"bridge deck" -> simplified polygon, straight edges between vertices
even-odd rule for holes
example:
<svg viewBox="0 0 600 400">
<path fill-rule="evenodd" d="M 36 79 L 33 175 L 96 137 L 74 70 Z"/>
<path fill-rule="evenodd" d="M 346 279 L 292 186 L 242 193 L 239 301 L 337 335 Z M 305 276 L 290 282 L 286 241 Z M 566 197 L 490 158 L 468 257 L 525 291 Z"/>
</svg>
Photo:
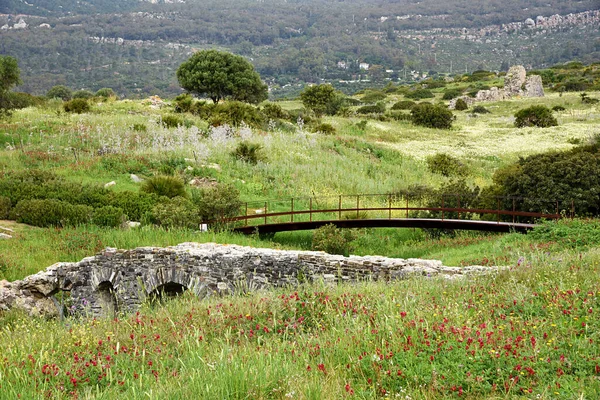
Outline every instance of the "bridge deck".
<svg viewBox="0 0 600 400">
<path fill-rule="evenodd" d="M 471 230 L 495 232 L 509 232 L 514 231 L 525 232 L 534 228 L 536 224 L 472 220 L 446 219 L 416 218 L 379 218 L 375 219 L 358 219 L 324 220 L 296 222 L 274 223 L 250 226 L 237 227 L 232 230 L 243 234 L 262 233 L 272 233 L 288 231 L 307 230 L 315 229 L 328 224 L 332 224 L 340 228 L 382 228 L 386 227 L 401 228 L 427 228 L 448 229 Z"/>
</svg>

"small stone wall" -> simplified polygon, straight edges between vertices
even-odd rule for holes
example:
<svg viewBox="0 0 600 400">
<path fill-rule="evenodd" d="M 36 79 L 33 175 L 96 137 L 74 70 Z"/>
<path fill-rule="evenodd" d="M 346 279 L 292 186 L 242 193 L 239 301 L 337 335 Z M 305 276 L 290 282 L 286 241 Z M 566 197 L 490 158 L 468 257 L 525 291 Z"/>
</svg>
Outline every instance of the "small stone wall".
<svg viewBox="0 0 600 400">
<path fill-rule="evenodd" d="M 25 309 L 30 315 L 59 315 L 65 310 L 58 296 L 62 290 L 71 294 L 67 312 L 80 313 L 93 316 L 111 316 L 117 311 L 132 312 L 138 310 L 144 302 L 154 298 L 178 294 L 188 289 L 201 298 L 287 285 L 296 286 L 302 281 L 323 280 L 330 283 L 358 281 L 363 279 L 386 280 L 403 279 L 414 275 L 425 276 L 441 275 L 450 278 L 489 271 L 490 267 L 445 267 L 440 261 L 415 259 L 396 259 L 376 256 L 348 257 L 327 254 L 322 252 L 273 250 L 230 245 L 185 243 L 165 248 L 145 247 L 129 250 L 105 249 L 102 253 L 75 263 L 58 263 L 37 274 L 15 282 L 0 282 L 0 310 L 7 310 L 14 307 Z"/>
</svg>

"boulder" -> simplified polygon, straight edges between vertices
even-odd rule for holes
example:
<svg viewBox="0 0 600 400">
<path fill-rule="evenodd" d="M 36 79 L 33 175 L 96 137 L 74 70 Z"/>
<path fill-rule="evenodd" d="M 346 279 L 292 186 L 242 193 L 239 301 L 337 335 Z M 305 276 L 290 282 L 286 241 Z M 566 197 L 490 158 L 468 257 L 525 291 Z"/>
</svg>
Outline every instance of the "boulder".
<svg viewBox="0 0 600 400">
<path fill-rule="evenodd" d="M 537 75 L 532 75 L 527 77 L 525 84 L 524 96 L 529 97 L 544 97 L 545 93 L 544 94 L 543 84 L 541 76 Z"/>
<path fill-rule="evenodd" d="M 130 178 L 133 182 L 138 183 L 142 182 L 143 180 L 143 179 L 134 174 L 130 174 Z"/>
<path fill-rule="evenodd" d="M 526 81 L 526 71 L 524 67 L 520 65 L 516 65 L 511 67 L 507 73 L 505 77 L 504 84 L 504 90 L 507 96 L 516 96 L 521 94 L 522 88 Z"/>
</svg>

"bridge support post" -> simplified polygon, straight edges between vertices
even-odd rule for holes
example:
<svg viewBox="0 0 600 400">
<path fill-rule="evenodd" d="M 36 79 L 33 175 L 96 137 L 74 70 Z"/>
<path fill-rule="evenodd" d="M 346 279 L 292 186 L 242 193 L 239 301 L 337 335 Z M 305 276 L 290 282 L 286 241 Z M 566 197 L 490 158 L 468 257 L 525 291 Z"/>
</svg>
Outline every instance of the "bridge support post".
<svg viewBox="0 0 600 400">
<path fill-rule="evenodd" d="M 267 224 L 267 214 L 268 210 L 267 209 L 268 204 L 269 203 L 265 202 L 264 211 L 265 213 L 264 218 L 264 222 L 266 226 Z"/>
<path fill-rule="evenodd" d="M 390 193 L 388 196 L 388 201 L 389 211 L 388 218 L 391 219 L 392 215 L 392 197 Z"/>
<path fill-rule="evenodd" d="M 342 203 L 342 197 L 340 194 L 339 198 L 338 207 L 338 219 L 340 220 L 342 219 L 341 215 Z"/>
<path fill-rule="evenodd" d="M 312 205 L 313 201 L 312 196 L 309 201 L 309 219 L 311 223 L 312 221 Z"/>
<path fill-rule="evenodd" d="M 292 224 L 294 220 L 294 198 L 291 198 L 291 213 L 290 215 L 291 219 Z"/>
<path fill-rule="evenodd" d="M 245 206 L 245 226 L 248 226 L 248 221 L 249 223 L 248 216 L 248 204 L 246 201 Z"/>
<path fill-rule="evenodd" d="M 444 211 L 445 207 L 444 202 L 444 196 L 442 193 L 442 218 L 441 218 L 443 222 L 444 220 Z"/>
<path fill-rule="evenodd" d="M 357 199 L 356 214 L 357 212 L 356 216 L 358 220 L 359 218 L 359 203 L 360 195 L 357 195 Z"/>
</svg>

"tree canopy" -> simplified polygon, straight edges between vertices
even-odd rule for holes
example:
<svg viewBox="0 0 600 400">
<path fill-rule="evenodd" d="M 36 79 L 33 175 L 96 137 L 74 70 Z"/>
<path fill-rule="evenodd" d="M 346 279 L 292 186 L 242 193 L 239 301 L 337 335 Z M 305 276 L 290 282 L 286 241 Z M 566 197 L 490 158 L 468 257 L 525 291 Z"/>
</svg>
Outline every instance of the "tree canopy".
<svg viewBox="0 0 600 400">
<path fill-rule="evenodd" d="M 332 85 L 328 84 L 322 84 L 307 87 L 301 92 L 300 97 L 304 106 L 305 107 L 311 110 L 318 116 L 325 114 L 333 114 L 336 112 L 329 112 L 336 100 L 338 95 Z"/>
<path fill-rule="evenodd" d="M 251 63 L 242 57 L 231 53 L 214 50 L 204 50 L 196 53 L 178 67 L 177 74 L 178 81 L 183 88 L 199 95 L 206 95 L 216 103 L 223 99 L 231 99 L 251 103 L 259 103 L 267 98 L 267 86 L 263 84 L 258 73 L 254 69 Z"/>
<path fill-rule="evenodd" d="M 9 90 L 14 86 L 20 83 L 20 72 L 17 61 L 15 58 L 8 56 L 0 56 L 0 94 Z"/>
</svg>

